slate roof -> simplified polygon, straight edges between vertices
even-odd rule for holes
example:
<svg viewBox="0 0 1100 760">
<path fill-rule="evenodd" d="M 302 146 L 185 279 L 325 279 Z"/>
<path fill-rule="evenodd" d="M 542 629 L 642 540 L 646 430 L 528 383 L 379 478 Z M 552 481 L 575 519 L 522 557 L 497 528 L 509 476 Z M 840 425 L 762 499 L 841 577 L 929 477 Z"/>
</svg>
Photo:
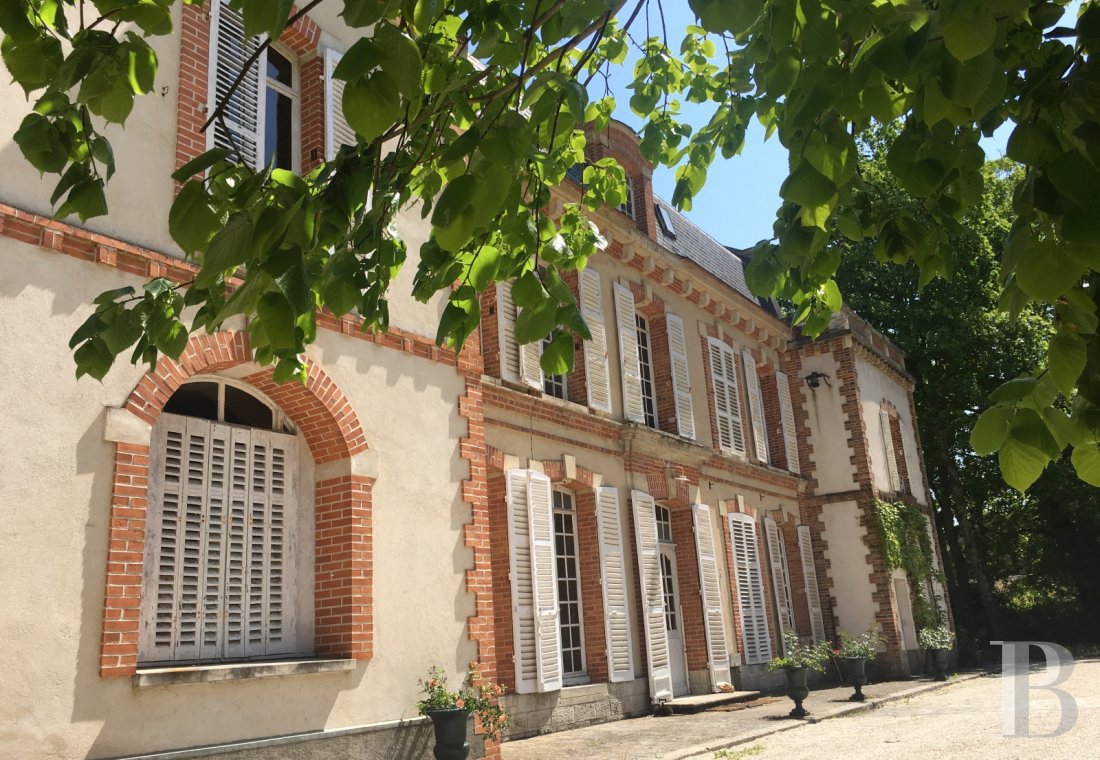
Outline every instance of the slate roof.
<svg viewBox="0 0 1100 760">
<path fill-rule="evenodd" d="M 667 249 L 679 256 L 693 262 L 773 315 L 778 313 L 767 300 L 758 299 L 748 288 L 745 280 L 743 267 L 746 262 L 736 250 L 720 243 L 665 201 L 654 196 L 656 204 L 663 208 L 672 220 L 675 236 L 666 235 L 661 224 L 657 223 L 657 240 Z M 581 186 L 584 164 L 579 163 L 568 169 L 565 178 Z M 744 250 L 743 255 L 747 259 L 751 254 Z"/>
<path fill-rule="evenodd" d="M 657 227 L 657 239 L 667 249 L 680 256 L 694 262 L 732 288 L 743 294 L 753 302 L 757 302 L 757 298 L 748 289 L 744 275 L 742 258 L 720 243 L 680 213 L 672 206 L 660 198 L 655 198 L 656 204 L 665 209 L 672 221 L 675 233 L 674 238 L 665 234 L 659 223 Z"/>
</svg>

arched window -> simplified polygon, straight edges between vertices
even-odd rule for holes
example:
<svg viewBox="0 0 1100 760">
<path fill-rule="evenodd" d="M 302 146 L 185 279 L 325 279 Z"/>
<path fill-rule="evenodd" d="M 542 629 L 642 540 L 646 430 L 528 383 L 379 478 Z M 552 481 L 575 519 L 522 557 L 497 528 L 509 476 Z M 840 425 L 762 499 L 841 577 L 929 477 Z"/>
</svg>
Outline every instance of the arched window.
<svg viewBox="0 0 1100 760">
<path fill-rule="evenodd" d="M 290 654 L 298 651 L 294 606 L 299 582 L 296 558 L 298 443 L 283 415 L 272 403 L 228 379 L 201 377 L 181 385 L 166 404 L 153 429 L 143 582 L 139 662 L 195 662 L 252 659 Z"/>
</svg>

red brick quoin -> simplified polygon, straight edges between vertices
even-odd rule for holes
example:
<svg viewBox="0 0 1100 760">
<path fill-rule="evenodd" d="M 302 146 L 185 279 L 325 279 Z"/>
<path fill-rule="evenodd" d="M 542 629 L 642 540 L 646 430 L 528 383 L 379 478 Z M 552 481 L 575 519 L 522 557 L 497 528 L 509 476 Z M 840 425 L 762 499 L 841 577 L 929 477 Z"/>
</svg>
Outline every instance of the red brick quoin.
<svg viewBox="0 0 1100 760">
<path fill-rule="evenodd" d="M 364 660 L 373 656 L 371 491 L 373 478 L 348 474 L 315 482 L 315 653 Z M 133 675 L 137 664 L 148 482 L 149 446 L 129 443 L 117 443 L 110 518 L 108 560 L 100 670 L 101 677 Z M 358 418 L 346 397 L 316 365 L 310 364 L 307 383 L 276 384 L 268 368 L 243 379 L 273 400 L 301 430 L 316 464 L 343 461 L 368 449 Z M 223 332 L 193 337 L 178 362 L 164 357 L 138 384 L 125 405 L 128 412 L 152 425 L 170 396 L 186 379 L 199 374 L 211 374 L 252 361 L 247 333 Z"/>
</svg>

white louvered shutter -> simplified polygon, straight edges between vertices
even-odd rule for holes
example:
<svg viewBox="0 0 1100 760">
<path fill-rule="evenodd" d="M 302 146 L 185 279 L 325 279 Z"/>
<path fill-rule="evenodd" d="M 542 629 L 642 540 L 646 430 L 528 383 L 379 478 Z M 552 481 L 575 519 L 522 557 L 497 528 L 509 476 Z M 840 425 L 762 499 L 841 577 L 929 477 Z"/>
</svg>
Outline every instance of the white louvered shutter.
<svg viewBox="0 0 1100 760">
<path fill-rule="evenodd" d="M 719 447 L 724 451 L 745 454 L 744 434 L 740 414 L 740 398 L 733 350 L 727 345 L 716 338 L 708 338 L 708 347 Z"/>
<path fill-rule="evenodd" d="M 326 48 L 325 53 L 325 155 L 326 161 L 331 161 L 343 145 L 354 145 L 358 142 L 356 134 L 347 123 L 342 104 L 345 81 L 333 78 L 333 72 L 343 55 L 334 50 Z"/>
<path fill-rule="evenodd" d="M 151 557 L 145 568 L 145 596 L 140 658 L 144 661 L 237 659 L 289 653 L 294 649 L 292 606 L 295 583 L 287 565 L 292 538 L 288 531 L 295 508 L 297 441 L 291 436 L 166 414 L 151 454 L 151 499 L 147 539 Z"/>
<path fill-rule="evenodd" d="M 812 635 L 815 644 L 822 642 L 826 637 L 820 596 L 813 551 L 811 529 L 807 526 L 798 526 L 797 531 L 800 555 Z"/>
<path fill-rule="evenodd" d="M 517 316 L 517 311 L 511 296 L 511 282 L 501 282 L 496 284 L 497 298 L 498 330 L 500 357 L 501 379 L 515 383 L 520 383 L 520 358 L 519 349 L 515 340 L 515 324 Z"/>
<path fill-rule="evenodd" d="M 506 496 L 509 528 L 510 572 L 512 599 L 514 653 L 516 688 L 517 693 L 531 693 L 538 690 L 537 643 L 529 509 L 528 500 L 528 470 L 514 469 L 506 472 Z"/>
<path fill-rule="evenodd" d="M 755 459 L 766 464 L 768 460 L 768 446 L 762 394 L 759 376 L 756 370 L 756 362 L 751 350 L 745 348 L 742 352 L 742 360 L 746 382 L 746 391 L 748 395 L 754 444 Z"/>
<path fill-rule="evenodd" d="M 896 457 L 889 414 L 886 410 L 880 408 L 880 431 L 884 455 L 887 467 L 891 490 L 896 493 L 901 491 L 901 479 Z"/>
<path fill-rule="evenodd" d="M 719 692 L 719 683 L 730 682 L 730 662 L 722 607 L 719 574 L 710 506 L 702 504 L 692 504 L 697 554 L 700 576 L 700 592 L 704 615 L 704 625 L 706 636 L 711 684 L 714 691 Z"/>
<path fill-rule="evenodd" d="M 788 470 L 797 474 L 801 472 L 798 454 L 798 445 L 790 385 L 787 375 L 780 371 L 776 371 L 775 375 L 777 386 L 780 413 Z"/>
<path fill-rule="evenodd" d="M 528 343 L 518 345 L 520 373 L 520 379 L 526 386 L 542 391 L 544 387 L 544 378 L 541 366 L 541 357 L 543 340 L 539 339 Z M 517 308 L 517 318 L 521 311 Z"/>
<path fill-rule="evenodd" d="M 585 373 L 589 407 L 607 412 L 611 412 L 610 383 L 607 340 L 599 273 L 586 267 L 580 274 L 579 282 L 581 311 L 591 335 L 591 339 L 584 342 L 584 351 Z"/>
<path fill-rule="evenodd" d="M 619 354 L 622 378 L 624 416 L 627 420 L 644 423 L 645 418 L 642 394 L 640 365 L 635 304 L 631 290 L 619 283 L 615 283 L 613 288 L 619 341 Z"/>
<path fill-rule="evenodd" d="M 560 690 L 563 685 L 560 628 L 560 615 L 555 568 L 556 560 L 554 534 L 551 480 L 542 473 L 531 471 L 528 476 L 528 499 L 531 543 L 532 573 L 536 621 L 536 637 L 539 692 Z"/>
<path fill-rule="evenodd" d="M 509 282 L 497 283 L 499 326 L 499 333 L 502 379 L 516 383 L 521 383 L 539 390 L 543 390 L 543 376 L 540 363 L 542 340 L 521 345 L 517 344 L 515 336 L 515 327 L 520 311 L 515 305 L 512 296 L 513 283 Z"/>
<path fill-rule="evenodd" d="M 765 518 L 764 522 L 766 535 L 777 618 L 779 622 L 779 639 L 782 643 L 782 637 L 787 630 L 796 630 L 786 557 L 785 548 L 778 526 L 772 518 Z"/>
<path fill-rule="evenodd" d="M 605 619 L 605 629 L 609 678 L 610 682 L 622 682 L 634 679 L 633 646 L 627 602 L 628 592 L 625 558 L 621 526 L 620 503 L 618 489 L 610 487 L 599 487 L 595 489 L 597 522 L 600 544 L 601 580 Z"/>
<path fill-rule="evenodd" d="M 740 513 L 730 513 L 728 517 L 732 553 L 734 564 L 744 646 L 745 664 L 757 664 L 766 662 L 772 657 L 769 629 L 760 562 L 755 522 L 751 517 Z"/>
<path fill-rule="evenodd" d="M 643 617 L 651 701 L 656 702 L 673 698 L 671 663 L 666 627 L 664 599 L 661 574 L 654 499 L 647 493 L 632 490 L 631 497 L 643 610 Z"/>
<path fill-rule="evenodd" d="M 261 74 L 266 71 L 266 50 L 261 52 L 257 61 L 244 75 L 240 84 L 224 108 L 224 118 L 217 118 L 208 132 L 208 148 L 220 147 L 232 150 L 239 149 L 241 162 L 258 169 L 264 165 L 263 144 L 265 105 L 263 101 L 264 89 Z M 261 38 L 245 36 L 241 14 L 227 6 L 226 0 L 216 0 L 211 5 L 211 31 L 208 112 L 212 113 L 217 104 L 223 102 L 232 84 L 244 69 L 245 62 L 261 44 Z"/>
<path fill-rule="evenodd" d="M 550 479 L 544 474 L 524 469 L 517 469 L 506 472 L 506 497 L 508 510 L 516 688 L 519 693 L 556 690 L 562 688 L 562 678 L 558 599 L 554 569 L 555 557 Z"/>
<path fill-rule="evenodd" d="M 695 431 L 686 338 L 683 320 L 675 314 L 667 313 L 666 320 L 670 357 L 673 390 L 676 414 L 678 434 L 684 438 L 695 439 Z"/>
</svg>

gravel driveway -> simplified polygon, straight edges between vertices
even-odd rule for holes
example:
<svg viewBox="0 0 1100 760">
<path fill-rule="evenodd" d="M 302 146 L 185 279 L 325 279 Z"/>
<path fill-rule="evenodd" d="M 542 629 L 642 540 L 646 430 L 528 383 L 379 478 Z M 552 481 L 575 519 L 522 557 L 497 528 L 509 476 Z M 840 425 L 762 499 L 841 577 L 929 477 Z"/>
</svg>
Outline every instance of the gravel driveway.
<svg viewBox="0 0 1100 760">
<path fill-rule="evenodd" d="M 1030 737 L 1002 737 L 1002 678 L 992 676 L 965 681 L 863 712 L 803 726 L 732 748 L 696 757 L 765 760 L 793 760 L 797 758 L 841 758 L 845 760 L 885 760 L 909 758 L 979 758 L 983 760 L 1027 758 L 1057 759 L 1100 758 L 1100 661 L 1078 661 L 1070 678 L 1060 686 L 1076 700 L 1078 715 L 1075 725 L 1061 736 L 1039 736 L 1055 729 L 1061 720 L 1061 707 L 1057 695 L 1036 688 L 1030 691 Z M 1046 677 L 1034 672 L 1031 677 L 1032 684 L 1044 683 Z"/>
</svg>

